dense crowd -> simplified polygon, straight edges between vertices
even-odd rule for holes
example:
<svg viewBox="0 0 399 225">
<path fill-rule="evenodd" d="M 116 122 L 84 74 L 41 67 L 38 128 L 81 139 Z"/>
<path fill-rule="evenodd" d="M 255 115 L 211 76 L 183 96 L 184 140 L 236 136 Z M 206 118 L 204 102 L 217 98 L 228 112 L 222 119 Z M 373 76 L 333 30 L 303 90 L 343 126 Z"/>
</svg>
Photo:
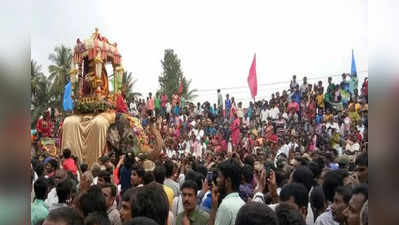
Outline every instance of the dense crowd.
<svg viewBox="0 0 399 225">
<path fill-rule="evenodd" d="M 140 119 L 144 129 L 154 125 L 160 132 L 163 142 L 159 159 L 151 161 L 143 154 L 125 153 L 119 159 L 114 152 L 107 152 L 94 164 L 89 166 L 72 155 L 70 149 L 64 149 L 59 157 L 50 157 L 44 153 L 32 156 L 32 183 L 31 224 L 103 225 L 110 224 L 115 225 L 126 224 L 193 225 L 296 224 L 320 225 L 331 224 L 368 224 L 368 82 L 367 77 L 359 87 L 356 75 L 342 74 L 342 79 L 335 84 L 330 76 L 327 86 L 320 81 L 315 84 L 309 84 L 305 76 L 299 83 L 294 75 L 287 90 L 272 94 L 271 99 L 249 102 L 247 109 L 227 93 L 224 99 L 221 90 L 217 90 L 217 103 L 206 102 L 195 104 L 174 93 L 169 99 L 165 93 L 149 94 L 147 98 L 130 102 L 128 113 Z M 150 134 L 148 142 L 150 146 L 154 144 Z"/>
</svg>

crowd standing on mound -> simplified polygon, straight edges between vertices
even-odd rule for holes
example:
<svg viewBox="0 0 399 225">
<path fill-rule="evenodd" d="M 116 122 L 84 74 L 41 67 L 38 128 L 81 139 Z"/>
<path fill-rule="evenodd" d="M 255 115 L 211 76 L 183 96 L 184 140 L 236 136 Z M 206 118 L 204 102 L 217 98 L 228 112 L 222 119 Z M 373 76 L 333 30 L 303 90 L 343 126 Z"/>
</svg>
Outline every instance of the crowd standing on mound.
<svg viewBox="0 0 399 225">
<path fill-rule="evenodd" d="M 32 156 L 32 183 L 31 224 L 88 225 L 154 224 L 163 225 L 288 225 L 305 224 L 309 225 L 346 224 L 351 225 L 368 224 L 368 82 L 367 77 L 361 85 L 357 85 L 357 78 L 344 73 L 338 83 L 329 78 L 327 83 L 309 84 L 305 76 L 301 82 L 294 76 L 287 89 L 273 94 L 270 99 L 251 102 L 244 110 L 242 102 L 236 102 L 233 96 L 226 94 L 224 99 L 221 91 L 217 90 L 217 103 L 206 102 L 194 104 L 175 94 L 170 99 L 163 93 L 157 93 L 155 97 L 150 93 L 146 100 L 131 101 L 129 113 L 140 118 L 144 128 L 154 122 L 160 131 L 165 144 L 158 161 L 149 161 L 144 155 L 128 152 L 117 159 L 113 153 L 106 154 L 90 167 L 72 155 L 70 149 L 63 149 L 61 156 L 55 158 L 42 154 Z"/>
</svg>

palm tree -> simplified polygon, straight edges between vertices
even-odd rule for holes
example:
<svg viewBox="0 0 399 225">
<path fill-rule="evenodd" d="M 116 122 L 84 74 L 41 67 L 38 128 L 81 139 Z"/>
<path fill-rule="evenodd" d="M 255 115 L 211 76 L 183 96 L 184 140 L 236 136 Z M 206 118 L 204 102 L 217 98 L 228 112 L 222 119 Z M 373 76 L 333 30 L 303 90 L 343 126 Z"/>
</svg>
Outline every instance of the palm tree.
<svg viewBox="0 0 399 225">
<path fill-rule="evenodd" d="M 197 89 L 193 89 L 189 90 L 192 81 L 191 79 L 187 81 L 184 77 L 183 80 L 183 95 L 186 101 L 191 101 L 198 97 L 198 95 L 194 93 L 198 92 L 198 90 Z"/>
<path fill-rule="evenodd" d="M 37 101 L 37 96 L 40 91 L 40 81 L 43 76 L 44 76 L 41 70 L 41 65 L 38 65 L 36 61 L 32 60 L 31 61 L 31 88 L 32 104 L 35 104 L 36 99 Z"/>
<path fill-rule="evenodd" d="M 68 73 L 70 69 L 70 65 L 72 60 L 72 50 L 62 45 L 55 47 L 54 52 L 49 55 L 49 60 L 53 62 L 53 64 L 49 66 L 49 79 L 51 82 L 51 86 L 50 91 L 51 95 L 55 97 L 55 101 L 49 104 L 55 107 L 61 109 L 62 107 L 62 98 L 64 87 L 67 83 L 69 81 L 69 77 Z"/>
<path fill-rule="evenodd" d="M 129 72 L 129 73 L 125 71 L 123 74 L 122 81 L 122 94 L 123 92 L 126 97 L 126 100 L 129 102 L 133 101 L 135 99 L 140 96 L 142 96 L 142 94 L 138 92 L 132 92 L 133 88 L 137 81 L 137 79 L 134 79 L 131 72 Z"/>
<path fill-rule="evenodd" d="M 50 98 L 49 90 L 50 86 L 50 83 L 46 76 L 45 76 L 41 70 L 41 65 L 39 65 L 36 61 L 32 60 L 31 61 L 31 116 L 32 120 L 31 126 L 34 127 L 35 125 L 36 120 L 40 117 L 41 113 L 49 106 L 48 102 Z"/>
</svg>

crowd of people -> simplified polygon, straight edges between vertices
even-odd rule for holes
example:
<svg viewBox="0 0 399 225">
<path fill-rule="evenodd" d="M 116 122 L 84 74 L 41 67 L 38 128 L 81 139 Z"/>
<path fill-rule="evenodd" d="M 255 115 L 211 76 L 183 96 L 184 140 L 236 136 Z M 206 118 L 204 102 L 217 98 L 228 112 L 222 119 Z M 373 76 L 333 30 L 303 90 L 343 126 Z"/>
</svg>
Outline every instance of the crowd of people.
<svg viewBox="0 0 399 225">
<path fill-rule="evenodd" d="M 194 104 L 175 94 L 169 98 L 165 93 L 149 94 L 146 100 L 142 99 L 129 103 L 129 113 L 141 120 L 143 128 L 157 127 L 164 143 L 158 160 L 149 160 L 145 154 L 126 153 L 119 158 L 112 152 L 108 152 L 90 167 L 72 155 L 70 149 L 62 149 L 62 155 L 55 158 L 41 153 L 32 157 L 32 183 L 31 224 L 101 225 L 142 224 L 175 225 L 231 225 L 264 224 L 283 225 L 288 224 L 327 225 L 346 224 L 351 225 L 368 224 L 368 82 L 367 77 L 360 87 L 356 76 L 342 73 L 342 79 L 335 84 L 330 76 L 327 86 L 320 81 L 315 84 L 309 84 L 306 77 L 299 83 L 294 75 L 287 90 L 272 94 L 271 99 L 250 102 L 247 108 L 227 93 L 224 99 L 221 90 L 217 90 L 217 103 L 206 102 Z M 148 141 L 151 146 L 151 135 Z"/>
</svg>

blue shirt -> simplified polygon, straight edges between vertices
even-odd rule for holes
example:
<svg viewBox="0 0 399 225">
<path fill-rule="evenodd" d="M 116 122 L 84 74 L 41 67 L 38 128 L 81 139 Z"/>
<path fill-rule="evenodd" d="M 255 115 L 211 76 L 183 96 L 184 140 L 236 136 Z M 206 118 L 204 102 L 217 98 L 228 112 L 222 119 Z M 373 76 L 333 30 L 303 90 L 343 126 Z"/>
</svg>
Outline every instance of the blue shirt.
<svg viewBox="0 0 399 225">
<path fill-rule="evenodd" d="M 230 111 L 229 110 L 231 107 L 231 103 L 230 99 L 226 99 L 225 101 L 225 105 L 226 111 Z"/>
<path fill-rule="evenodd" d="M 209 192 L 206 197 L 203 201 L 200 207 L 204 210 L 209 213 L 211 209 L 212 201 L 212 192 Z"/>
<path fill-rule="evenodd" d="M 300 101 L 300 92 L 298 91 L 294 93 L 294 97 L 295 103 L 296 101 L 299 105 Z"/>
<path fill-rule="evenodd" d="M 179 115 L 180 110 L 178 106 L 175 106 L 174 109 L 174 115 Z"/>
<path fill-rule="evenodd" d="M 252 118 L 253 110 L 250 106 L 248 109 L 248 113 L 247 111 L 248 115 L 248 117 L 251 121 Z"/>
<path fill-rule="evenodd" d="M 124 166 L 123 165 L 120 169 L 119 178 L 120 176 L 121 191 L 122 193 L 126 190 L 131 187 L 130 179 L 131 175 L 132 168 L 127 168 Z"/>
<path fill-rule="evenodd" d="M 147 121 L 148 120 L 144 119 L 142 121 L 142 127 L 146 127 L 147 123 Z"/>
<path fill-rule="evenodd" d="M 209 131 L 210 135 L 216 135 L 217 130 L 216 129 L 215 127 L 210 127 Z"/>
<path fill-rule="evenodd" d="M 316 124 L 320 124 L 321 123 L 323 119 L 323 115 L 321 115 L 317 114 L 315 120 Z"/>
</svg>

